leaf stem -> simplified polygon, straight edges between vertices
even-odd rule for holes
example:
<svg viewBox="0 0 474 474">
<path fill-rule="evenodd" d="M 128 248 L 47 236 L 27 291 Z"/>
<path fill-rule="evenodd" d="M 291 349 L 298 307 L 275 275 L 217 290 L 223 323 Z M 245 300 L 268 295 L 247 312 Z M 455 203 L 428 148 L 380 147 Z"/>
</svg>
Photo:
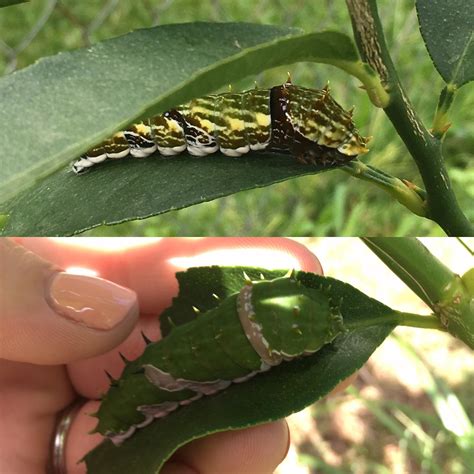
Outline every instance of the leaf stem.
<svg viewBox="0 0 474 474">
<path fill-rule="evenodd" d="M 443 138 L 451 124 L 448 119 L 448 112 L 454 100 L 455 94 L 457 90 L 457 85 L 449 83 L 445 86 L 441 92 L 437 108 L 433 122 L 432 128 L 432 132 L 435 137 L 439 139 Z"/>
<path fill-rule="evenodd" d="M 435 315 L 421 315 L 413 313 L 402 312 L 398 312 L 398 325 L 405 326 L 423 328 L 435 329 L 443 331 L 446 331 L 446 329 Z"/>
<path fill-rule="evenodd" d="M 471 284 L 472 269 L 462 278 L 454 273 L 433 255 L 415 238 L 398 239 L 394 238 L 363 238 L 366 244 L 399 278 L 431 308 L 441 324 L 450 333 L 464 342 L 470 347 L 474 349 L 474 308 L 473 303 L 474 288 Z"/>
<path fill-rule="evenodd" d="M 344 70 L 350 74 L 356 77 L 361 81 L 363 85 L 361 88 L 365 89 L 372 103 L 379 108 L 383 108 L 388 106 L 390 102 L 390 96 L 385 89 L 380 77 L 377 74 L 367 63 L 361 61 L 355 62 L 333 60 L 329 63 Z"/>
<path fill-rule="evenodd" d="M 347 329 L 352 330 L 385 324 L 391 324 L 399 326 L 405 326 L 446 331 L 446 329 L 435 315 L 421 315 L 413 313 L 394 311 L 391 315 L 387 316 L 387 315 L 375 318 L 370 318 L 360 321 L 345 324 Z"/>
<path fill-rule="evenodd" d="M 384 110 L 394 126 L 416 163 L 424 183 L 427 195 L 426 206 L 426 217 L 438 223 L 448 235 L 474 235 L 474 229 L 460 208 L 450 183 L 441 150 L 441 141 L 430 133 L 418 117 L 411 104 L 402 86 L 386 45 L 382 26 L 377 9 L 376 0 L 346 0 L 347 5 L 351 18 L 357 45 L 364 60 L 378 73 L 390 95 L 390 102 Z"/>
<path fill-rule="evenodd" d="M 363 238 L 364 243 L 421 299 L 434 310 L 437 302 L 441 300 L 446 287 L 456 278 L 456 275 L 440 261 L 430 253 L 420 241 L 414 238 L 405 238 L 401 239 L 380 237 L 378 238 Z"/>
<path fill-rule="evenodd" d="M 426 217 L 427 213 L 426 206 L 426 192 L 408 180 L 403 180 L 388 174 L 383 171 L 362 162 L 356 159 L 345 165 L 342 169 L 356 178 L 371 182 L 397 199 L 400 203 L 419 216 Z"/>
</svg>

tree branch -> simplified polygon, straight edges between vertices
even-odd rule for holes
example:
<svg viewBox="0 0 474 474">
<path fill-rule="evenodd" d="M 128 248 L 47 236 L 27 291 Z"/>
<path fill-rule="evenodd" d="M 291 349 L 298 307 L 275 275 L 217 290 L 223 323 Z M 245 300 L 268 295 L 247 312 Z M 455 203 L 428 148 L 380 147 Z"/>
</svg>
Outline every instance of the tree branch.
<svg viewBox="0 0 474 474">
<path fill-rule="evenodd" d="M 402 139 L 416 163 L 425 186 L 427 195 L 426 206 L 426 216 L 439 224 L 448 235 L 474 235 L 473 227 L 461 210 L 451 186 L 444 162 L 441 149 L 441 141 L 430 133 L 418 117 L 411 104 L 401 84 L 386 45 L 382 27 L 378 14 L 375 0 L 346 0 L 347 5 L 351 18 L 356 41 L 360 52 L 364 60 L 377 71 L 390 95 L 390 102 L 384 110 Z"/>
</svg>

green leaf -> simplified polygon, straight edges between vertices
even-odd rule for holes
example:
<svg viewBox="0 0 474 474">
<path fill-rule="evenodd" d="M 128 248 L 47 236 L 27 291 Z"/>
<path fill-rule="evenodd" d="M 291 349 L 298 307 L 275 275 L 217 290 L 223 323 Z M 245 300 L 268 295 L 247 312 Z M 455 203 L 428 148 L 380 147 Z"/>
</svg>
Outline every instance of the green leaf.
<svg viewBox="0 0 474 474">
<path fill-rule="evenodd" d="M 261 279 L 261 274 L 267 280 L 274 279 L 285 275 L 287 270 L 269 270 L 249 267 L 231 267 L 225 268 L 217 266 L 210 267 L 194 267 L 182 272 L 176 272 L 176 278 L 179 284 L 179 295 L 173 299 L 172 305 L 163 312 L 160 317 L 160 328 L 162 337 L 166 336 L 173 327 L 192 321 L 197 316 L 191 307 L 197 307 L 201 312 L 208 311 L 219 305 L 222 300 L 239 291 L 242 287 L 246 276 L 253 281 Z"/>
<path fill-rule="evenodd" d="M 297 31 L 291 29 L 275 27 L 252 28 L 245 25 L 227 25 L 190 24 L 186 25 L 171 25 L 145 30 L 141 30 L 85 48 L 41 59 L 31 66 L 2 78 L 0 84 L 2 106 L 0 110 L 1 142 L 9 151 L 3 160 L 6 164 L 0 176 L 1 201 L 10 189 L 13 193 L 18 186 L 31 185 L 34 179 L 46 176 L 69 160 L 78 156 L 92 145 L 112 134 L 115 130 L 127 125 L 153 105 L 165 102 L 162 110 L 192 97 L 193 93 L 182 89 L 184 83 L 197 81 L 195 76 L 211 65 L 228 57 L 238 55 L 241 49 L 272 41 Z M 202 94 L 197 87 L 196 95 Z"/>
<path fill-rule="evenodd" d="M 6 7 L 18 4 L 25 3 L 29 2 L 29 0 L 0 0 L 0 8 Z"/>
<path fill-rule="evenodd" d="M 157 208 L 122 210 L 121 215 L 104 216 L 101 210 L 111 207 L 114 202 L 131 203 L 133 192 L 116 189 L 118 181 L 123 180 L 128 171 L 122 162 L 120 179 L 116 168 L 108 166 L 82 177 L 68 176 L 60 168 L 89 148 L 140 117 L 156 114 L 234 81 L 272 67 L 302 61 L 313 61 L 333 64 L 357 76 L 376 97 L 378 78 L 359 58 L 350 37 L 334 32 L 299 34 L 298 30 L 281 27 L 236 23 L 192 23 L 178 25 L 167 25 L 135 32 L 99 43 L 89 48 L 66 52 L 39 61 L 35 64 L 1 79 L 0 142 L 7 152 L 3 157 L 0 178 L 0 202 L 15 197 L 14 201 L 3 205 L 0 212 L 11 212 L 10 233 L 18 233 L 23 226 L 31 234 L 74 233 L 101 223 L 108 223 L 143 217 L 192 204 L 195 200 L 173 202 L 174 192 L 179 194 L 182 183 L 170 181 L 173 174 L 179 175 L 177 168 L 193 161 L 187 160 L 160 164 L 159 174 L 170 166 L 175 168 L 167 180 L 174 191 L 168 196 L 171 205 L 165 210 L 159 202 Z M 84 198 L 95 205 L 87 211 L 87 219 L 57 230 L 63 215 L 84 205 Z M 47 217 L 52 230 L 40 229 L 26 221 L 20 225 L 17 220 L 29 218 L 27 208 L 36 208 L 41 205 L 41 215 Z M 145 181 L 155 162 L 133 170 L 128 186 Z M 68 202 L 74 187 L 82 189 L 82 200 L 58 214 L 57 207 Z M 201 190 L 202 202 L 221 195 L 210 187 Z M 152 203 L 160 189 L 155 186 L 142 199 Z M 182 172 L 191 176 L 192 167 Z M 241 189 L 251 186 L 248 181 Z M 98 204 L 96 198 L 100 195 L 102 199 Z"/>
<path fill-rule="evenodd" d="M 166 159 L 124 160 L 109 163 L 82 176 L 76 176 L 70 171 L 63 170 L 50 176 L 30 190 L 26 191 L 0 207 L 0 211 L 10 216 L 3 229 L 3 235 L 32 236 L 71 235 L 102 224 L 112 224 L 159 214 L 228 195 L 243 190 L 265 186 L 294 177 L 319 172 L 321 168 L 313 165 L 302 165 L 289 156 L 271 155 L 248 155 L 238 158 L 232 158 L 219 154 L 197 158 L 186 155 Z"/>
<path fill-rule="evenodd" d="M 448 2 L 444 0 L 417 0 L 416 5 L 421 32 L 429 53 L 436 68 L 446 83 L 450 83 L 459 87 L 474 79 L 474 34 L 473 30 L 474 12 L 474 2 L 462 0 L 452 0 Z"/>
<path fill-rule="evenodd" d="M 88 472 L 92 474 L 134 472 L 143 474 L 156 473 L 177 448 L 192 440 L 215 432 L 247 427 L 278 419 L 300 410 L 329 393 L 338 383 L 360 368 L 393 329 L 393 325 L 385 324 L 379 326 L 354 329 L 340 336 L 331 344 L 311 356 L 284 363 L 241 384 L 235 384 L 218 394 L 203 398 L 166 416 L 139 430 L 118 448 L 109 441 L 105 441 L 86 456 Z M 180 293 L 173 303 L 173 307 L 180 311 L 180 304 L 197 296 L 203 308 L 212 306 L 211 299 L 201 296 L 206 292 L 221 292 L 225 295 L 242 286 L 244 269 L 249 276 L 258 278 L 260 273 L 277 276 L 285 272 L 238 267 L 230 269 L 213 267 L 194 270 L 180 275 Z M 325 286 L 333 298 L 342 299 L 341 311 L 346 323 L 353 327 L 372 318 L 390 317 L 393 312 L 390 308 L 368 297 L 350 285 L 334 279 L 298 271 L 297 277 L 303 284 L 312 287 Z M 181 319 L 176 315 L 175 323 L 182 323 L 186 318 Z"/>
</svg>

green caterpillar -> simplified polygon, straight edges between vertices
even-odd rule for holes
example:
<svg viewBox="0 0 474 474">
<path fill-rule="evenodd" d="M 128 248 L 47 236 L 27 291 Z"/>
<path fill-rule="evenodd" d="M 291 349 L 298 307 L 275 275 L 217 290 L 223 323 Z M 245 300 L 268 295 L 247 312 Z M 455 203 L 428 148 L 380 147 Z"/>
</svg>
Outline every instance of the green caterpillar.
<svg viewBox="0 0 474 474">
<path fill-rule="evenodd" d="M 204 156 L 219 151 L 228 156 L 238 157 L 251 151 L 264 151 L 289 153 L 302 163 L 311 163 L 329 167 L 343 164 L 368 151 L 366 145 L 370 139 L 361 137 L 352 120 L 352 111 L 346 111 L 331 97 L 328 87 L 320 90 L 295 86 L 288 80 L 285 84 L 266 89 L 256 89 L 238 93 L 227 93 L 205 96 L 131 126 L 92 148 L 72 164 L 74 173 L 81 174 L 97 163 L 110 159 L 118 159 L 130 155 L 137 158 L 146 157 L 158 151 L 162 156 L 173 156 L 186 151 L 193 156 Z"/>
<path fill-rule="evenodd" d="M 240 291 L 221 301 L 218 306 L 204 313 L 199 313 L 195 320 L 175 327 L 166 337 L 155 343 L 149 343 L 141 356 L 134 361 L 128 362 L 119 380 L 113 381 L 109 390 L 103 399 L 97 415 L 99 419 L 97 431 L 105 435 L 117 446 L 133 435 L 134 431 L 171 412 L 200 398 L 226 389 L 232 383 L 241 383 L 283 362 L 314 353 L 333 340 L 345 330 L 339 303 L 334 303 L 324 289 L 307 287 L 297 281 L 292 272 L 283 277 L 253 282 L 247 279 Z"/>
</svg>

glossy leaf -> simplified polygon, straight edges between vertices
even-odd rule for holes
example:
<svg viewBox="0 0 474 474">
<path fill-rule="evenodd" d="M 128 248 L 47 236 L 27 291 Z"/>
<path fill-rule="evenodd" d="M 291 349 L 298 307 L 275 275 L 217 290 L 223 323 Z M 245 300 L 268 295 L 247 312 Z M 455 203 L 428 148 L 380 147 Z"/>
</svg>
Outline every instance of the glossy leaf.
<svg viewBox="0 0 474 474">
<path fill-rule="evenodd" d="M 192 307 L 197 307 L 202 313 L 218 306 L 222 300 L 242 289 L 246 276 L 253 281 L 260 280 L 262 275 L 266 281 L 286 275 L 287 270 L 269 270 L 257 268 L 231 267 L 225 268 L 217 266 L 210 267 L 195 267 L 183 272 L 179 272 L 175 275 L 180 287 L 179 295 L 173 299 L 173 304 L 160 315 L 160 328 L 162 337 L 166 336 L 173 327 L 189 322 L 197 316 Z"/>
<path fill-rule="evenodd" d="M 30 1 L 28 0 L 0 0 L 0 8 L 6 7 L 23 3 L 26 3 Z"/>
<path fill-rule="evenodd" d="M 194 177 L 196 160 L 186 157 L 174 161 L 156 160 L 143 165 L 118 163 L 117 168 L 108 164 L 80 178 L 66 173 L 64 166 L 90 147 L 140 117 L 160 113 L 189 99 L 215 90 L 221 86 L 272 67 L 302 61 L 326 62 L 342 68 L 362 79 L 370 93 L 376 96 L 378 78 L 359 58 L 350 38 L 340 33 L 328 32 L 301 34 L 296 30 L 282 27 L 237 23 L 191 23 L 178 25 L 168 25 L 133 32 L 127 35 L 102 42 L 88 48 L 58 54 L 1 79 L 0 140 L 6 153 L 3 157 L 0 178 L 0 200 L 14 199 L 0 206 L 0 213 L 11 215 L 3 233 L 38 235 L 72 234 L 97 225 L 145 217 L 211 199 L 243 189 L 266 185 L 286 178 L 282 172 L 261 181 L 262 172 L 257 169 L 255 183 L 248 177 L 225 192 L 199 181 L 199 199 L 193 194 L 187 199 L 182 195 L 182 176 Z M 152 172 L 156 182 L 166 180 L 167 203 L 163 204 L 161 191 L 146 174 Z M 83 216 L 64 222 L 65 215 L 78 212 Z M 47 221 L 40 223 L 31 215 L 32 209 Z M 213 156 L 216 166 L 225 161 L 222 156 Z M 134 205 L 139 188 L 142 205 Z M 237 174 L 254 174 L 247 168 L 244 160 L 245 173 L 240 170 Z M 261 156 L 253 154 L 246 158 L 255 158 L 255 164 Z M 118 202 L 122 207 L 121 211 L 114 209 Z M 309 173 L 308 169 L 301 169 L 301 174 Z"/>
<path fill-rule="evenodd" d="M 9 215 L 3 228 L 3 235 L 33 235 L 37 236 L 70 235 L 105 223 L 112 224 L 159 214 L 217 198 L 248 189 L 265 186 L 294 177 L 319 172 L 320 167 L 300 164 L 292 157 L 275 155 L 246 155 L 240 158 L 231 158 L 218 154 L 199 158 L 184 155 L 167 159 L 126 160 L 108 163 L 83 176 L 76 176 L 70 171 L 63 170 L 48 177 L 36 186 L 14 198 L 3 207 L 3 212 Z"/>
<path fill-rule="evenodd" d="M 446 83 L 452 83 L 459 87 L 474 79 L 474 31 L 473 27 L 474 17 L 474 2 L 462 0 L 417 0 L 416 4 L 421 32 L 430 55 L 436 68 Z"/>
</svg>

